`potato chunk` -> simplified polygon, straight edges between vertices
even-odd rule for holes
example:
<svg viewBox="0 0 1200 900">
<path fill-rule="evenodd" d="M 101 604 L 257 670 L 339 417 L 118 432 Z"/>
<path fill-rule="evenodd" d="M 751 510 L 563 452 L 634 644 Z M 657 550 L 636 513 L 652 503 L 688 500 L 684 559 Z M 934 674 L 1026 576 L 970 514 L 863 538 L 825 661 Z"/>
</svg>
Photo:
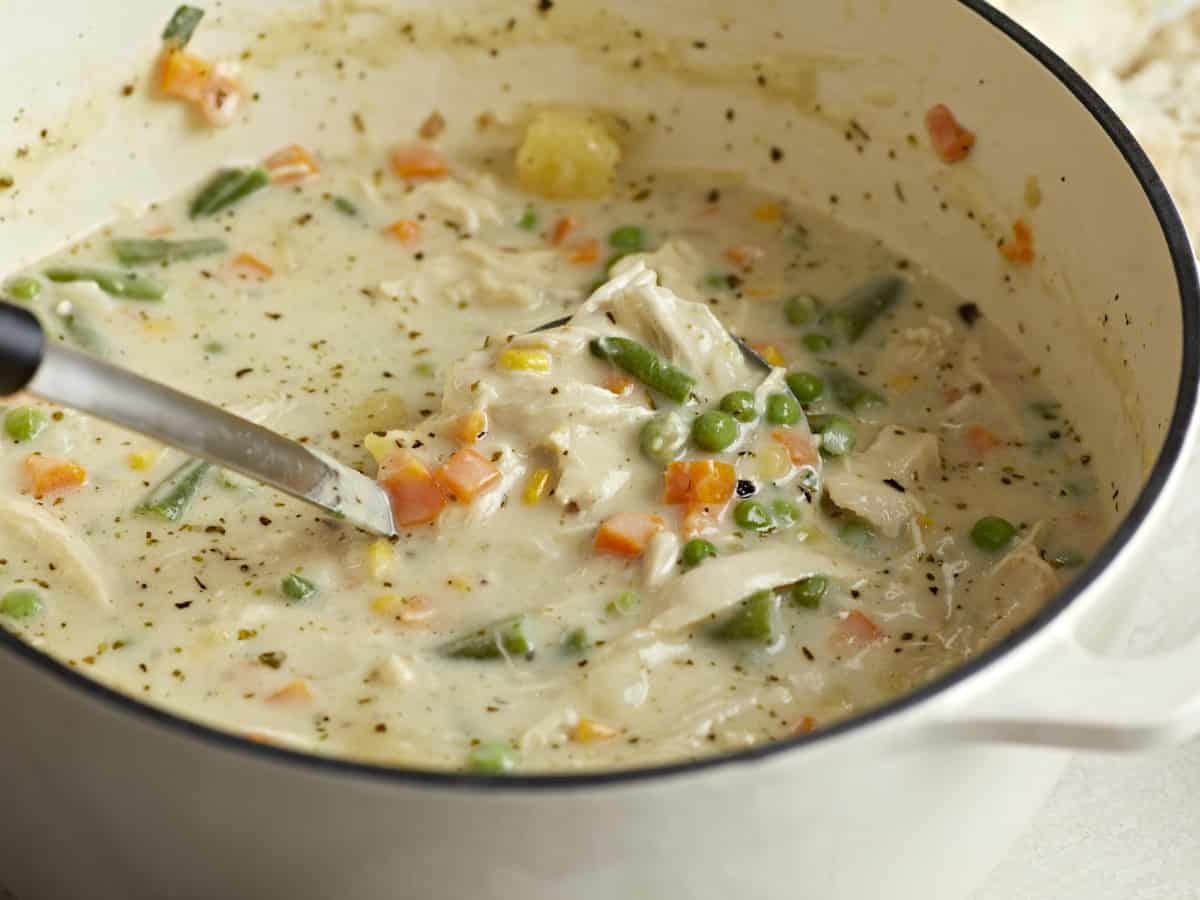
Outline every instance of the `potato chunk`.
<svg viewBox="0 0 1200 900">
<path fill-rule="evenodd" d="M 621 155 L 620 147 L 599 118 L 582 113 L 562 111 L 542 111 L 531 120 L 516 156 L 516 167 L 519 180 L 524 188 L 548 197 L 561 198 L 600 198 L 611 190 L 615 181 L 615 171 Z"/>
</svg>

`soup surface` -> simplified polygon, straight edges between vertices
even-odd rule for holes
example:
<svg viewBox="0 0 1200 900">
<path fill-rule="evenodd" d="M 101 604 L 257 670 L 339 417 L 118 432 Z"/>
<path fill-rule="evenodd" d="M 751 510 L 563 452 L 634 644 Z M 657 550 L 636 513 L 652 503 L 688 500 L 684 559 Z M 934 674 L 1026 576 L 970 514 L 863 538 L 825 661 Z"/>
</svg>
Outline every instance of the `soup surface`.
<svg viewBox="0 0 1200 900">
<path fill-rule="evenodd" d="M 898 695 L 982 648 L 1044 604 L 1102 539 L 1107 525 L 1080 436 L 1019 349 L 988 322 L 989 296 L 963 298 L 866 236 L 723 175 L 619 169 L 602 135 L 581 138 L 593 171 L 539 155 L 537 127 L 602 128 L 594 119 L 536 119 L 513 165 L 513 141 L 481 134 L 477 156 L 446 159 L 428 143 L 341 159 L 295 149 L 108 227 L 8 282 L 7 295 L 34 308 L 54 337 L 219 404 L 380 476 L 392 498 L 401 534 L 382 541 L 274 492 L 84 416 L 18 397 L 8 403 L 0 480 L 0 610 L 7 628 L 88 675 L 174 712 L 267 742 L 400 766 L 534 771 L 633 766 L 735 750 L 819 728 Z M 567 325 L 532 331 L 569 314 Z"/>
</svg>

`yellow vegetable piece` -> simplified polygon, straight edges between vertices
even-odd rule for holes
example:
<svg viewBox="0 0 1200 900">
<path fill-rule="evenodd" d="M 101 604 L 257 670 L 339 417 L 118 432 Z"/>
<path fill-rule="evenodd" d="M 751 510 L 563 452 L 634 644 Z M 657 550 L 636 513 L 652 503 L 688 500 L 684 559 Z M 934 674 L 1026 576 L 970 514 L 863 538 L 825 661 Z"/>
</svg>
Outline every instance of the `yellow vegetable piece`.
<svg viewBox="0 0 1200 900">
<path fill-rule="evenodd" d="M 390 572 L 394 557 L 394 550 L 391 544 L 385 540 L 377 540 L 368 547 L 368 568 L 372 577 L 377 580 L 384 580 Z"/>
<path fill-rule="evenodd" d="M 399 612 L 404 606 L 404 599 L 399 595 L 391 593 L 376 596 L 371 600 L 370 605 L 371 610 L 382 615 L 388 616 L 392 616 Z"/>
<path fill-rule="evenodd" d="M 537 504 L 545 494 L 552 474 L 549 469 L 542 468 L 534 471 L 530 476 L 523 494 L 523 502 L 527 505 Z"/>
<path fill-rule="evenodd" d="M 774 203 L 767 203 L 756 207 L 753 211 L 753 215 L 756 220 L 765 223 L 773 223 L 778 222 L 782 218 L 783 212 L 780 206 Z"/>
<path fill-rule="evenodd" d="M 487 414 L 482 410 L 476 410 L 464 415 L 454 424 L 454 437 L 460 444 L 474 444 L 488 431 L 488 421 Z"/>
<path fill-rule="evenodd" d="M 768 480 L 777 480 L 786 476 L 793 469 L 789 451 L 779 443 L 769 443 L 757 449 L 757 466 L 760 476 Z"/>
<path fill-rule="evenodd" d="M 776 346 L 772 345 L 768 345 L 762 349 L 760 354 L 771 366 L 782 367 L 786 365 L 786 361 Z"/>
<path fill-rule="evenodd" d="M 916 521 L 921 528 L 926 529 L 933 527 L 935 523 L 933 519 L 927 515 L 921 514 L 916 517 Z"/>
<path fill-rule="evenodd" d="M 151 469 L 161 457 L 164 452 L 162 448 L 148 448 L 130 454 L 128 460 L 129 466 L 133 469 L 139 471 L 145 471 Z"/>
<path fill-rule="evenodd" d="M 901 374 L 895 376 L 888 381 L 888 386 L 897 390 L 906 390 L 914 386 L 917 382 L 917 377 L 912 374 Z"/>
<path fill-rule="evenodd" d="M 516 156 L 516 171 L 522 187 L 549 197 L 562 198 L 600 198 L 609 193 L 616 181 L 616 169 L 621 157 L 621 149 L 605 125 L 598 117 L 578 112 L 548 110 L 537 114 L 530 122 Z"/>
<path fill-rule="evenodd" d="M 364 446 L 377 463 L 381 463 L 386 456 L 396 448 L 394 442 L 383 435 L 369 433 L 364 437 L 363 442 Z"/>
<path fill-rule="evenodd" d="M 453 576 L 447 579 L 448 586 L 463 592 L 470 592 L 472 589 L 471 584 L 465 579 L 459 576 Z"/>
<path fill-rule="evenodd" d="M 499 356 L 498 363 L 502 368 L 515 371 L 549 372 L 551 367 L 551 356 L 546 350 L 509 348 L 502 351 Z"/>
<path fill-rule="evenodd" d="M 572 736 L 573 740 L 580 743 L 594 743 L 610 739 L 620 734 L 617 730 L 597 721 L 582 717 L 574 729 Z"/>
</svg>

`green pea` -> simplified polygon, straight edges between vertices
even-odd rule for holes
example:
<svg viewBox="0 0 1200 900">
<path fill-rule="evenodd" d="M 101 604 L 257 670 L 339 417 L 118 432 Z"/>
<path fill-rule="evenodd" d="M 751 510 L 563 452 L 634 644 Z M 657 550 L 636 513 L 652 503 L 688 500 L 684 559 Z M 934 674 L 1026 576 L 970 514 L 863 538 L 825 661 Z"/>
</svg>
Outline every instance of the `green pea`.
<svg viewBox="0 0 1200 900">
<path fill-rule="evenodd" d="M 7 412 L 4 421 L 4 427 L 7 434 L 16 442 L 25 442 L 35 438 L 49 425 L 49 419 L 45 412 L 35 407 L 18 407 Z"/>
<path fill-rule="evenodd" d="M 700 565 L 705 559 L 717 556 L 717 550 L 714 544 L 706 540 L 697 538 L 688 541 L 683 548 L 681 558 L 684 565 L 690 568 Z"/>
<path fill-rule="evenodd" d="M 317 586 L 312 582 L 297 573 L 291 573 L 282 580 L 281 587 L 282 592 L 291 600 L 300 601 L 308 599 L 317 594 L 318 590 Z"/>
<path fill-rule="evenodd" d="M 978 520 L 970 531 L 970 537 L 975 546 L 986 552 L 996 552 L 1004 548 L 1012 539 L 1015 535 L 1017 530 L 1011 523 L 1001 517 L 993 516 L 987 516 Z"/>
<path fill-rule="evenodd" d="M 798 295 L 789 298 L 785 303 L 784 310 L 786 319 L 789 324 L 800 326 L 809 322 L 816 316 L 819 305 L 815 298 L 808 295 Z"/>
<path fill-rule="evenodd" d="M 721 400 L 720 409 L 742 423 L 751 423 L 757 418 L 757 412 L 754 395 L 748 391 L 735 391 L 728 394 Z"/>
<path fill-rule="evenodd" d="M 794 605 L 807 609 L 817 609 L 828 588 L 828 577 L 821 575 L 814 575 L 800 581 L 793 585 L 790 592 L 790 596 Z"/>
<path fill-rule="evenodd" d="M 801 409 L 796 400 L 789 394 L 780 392 L 769 395 L 767 399 L 765 418 L 769 424 L 778 425 L 794 425 L 801 419 Z"/>
<path fill-rule="evenodd" d="M 686 422 L 678 413 L 666 412 L 657 415 L 645 422 L 640 433 L 639 442 L 642 453 L 654 462 L 664 465 L 676 459 L 683 450 L 688 440 L 689 432 Z"/>
<path fill-rule="evenodd" d="M 584 653 L 591 648 L 592 644 L 586 629 L 581 627 L 570 630 L 564 637 L 563 642 L 564 649 L 569 653 L 578 655 Z"/>
<path fill-rule="evenodd" d="M 719 452 L 726 449 L 735 442 L 739 434 L 737 421 L 728 413 L 712 410 L 700 415 L 694 420 L 691 431 L 692 440 L 701 449 L 711 452 Z"/>
<path fill-rule="evenodd" d="M 867 524 L 861 521 L 849 521 L 842 524 L 838 531 L 838 538 L 847 545 L 859 550 L 867 550 L 873 546 L 875 536 Z"/>
<path fill-rule="evenodd" d="M 824 353 L 832 350 L 834 346 L 834 342 L 832 338 L 827 335 L 814 332 L 805 335 L 802 339 L 803 346 L 812 353 Z"/>
<path fill-rule="evenodd" d="M 623 254 L 627 254 L 639 252 L 644 248 L 645 240 L 644 232 L 640 227 L 630 225 L 620 227 L 611 232 L 608 239 L 609 246 Z"/>
<path fill-rule="evenodd" d="M 539 217 L 536 211 L 531 207 L 527 207 L 520 218 L 516 221 L 516 227 L 528 231 L 532 231 L 538 227 L 539 221 Z"/>
<path fill-rule="evenodd" d="M 825 414 L 809 416 L 809 423 L 814 433 L 821 435 L 821 452 L 828 456 L 845 456 L 853 451 L 857 442 L 857 429 L 854 423 L 843 416 Z"/>
<path fill-rule="evenodd" d="M 638 594 L 632 591 L 624 591 L 606 605 L 606 612 L 611 617 L 622 617 L 630 615 L 636 611 L 640 605 L 641 600 Z"/>
<path fill-rule="evenodd" d="M 803 516 L 799 507 L 790 501 L 782 498 L 774 501 L 771 507 L 772 520 L 776 528 L 787 528 L 792 526 Z"/>
<path fill-rule="evenodd" d="M 732 613 L 726 620 L 715 627 L 712 633 L 713 637 L 721 641 L 753 641 L 771 644 L 780 636 L 779 599 L 773 590 L 762 590 L 743 600 L 739 608 Z"/>
<path fill-rule="evenodd" d="M 796 372 L 789 374 L 786 378 L 786 383 L 796 398 L 802 404 L 812 403 L 821 397 L 825 388 L 824 380 L 811 372 Z"/>
<path fill-rule="evenodd" d="M 774 526 L 773 519 L 765 506 L 757 500 L 743 500 L 736 505 L 734 512 L 735 522 L 742 528 L 760 533 L 764 533 L 771 530 Z"/>
<path fill-rule="evenodd" d="M 38 279 L 26 276 L 11 279 L 5 286 L 4 291 L 6 295 L 14 299 L 27 302 L 36 298 L 41 293 L 42 284 Z"/>
<path fill-rule="evenodd" d="M 413 370 L 414 374 L 424 377 L 433 377 L 436 372 L 434 365 L 426 360 L 413 365 Z"/>
<path fill-rule="evenodd" d="M 4 594 L 0 601 L 0 614 L 16 619 L 24 619 L 32 617 L 41 612 L 43 608 L 43 602 L 39 593 L 31 589 L 15 589 Z"/>
<path fill-rule="evenodd" d="M 471 749 L 468 758 L 468 767 L 474 772 L 493 775 L 510 773 L 517 765 L 517 755 L 510 745 L 502 742 L 485 742 Z"/>
</svg>

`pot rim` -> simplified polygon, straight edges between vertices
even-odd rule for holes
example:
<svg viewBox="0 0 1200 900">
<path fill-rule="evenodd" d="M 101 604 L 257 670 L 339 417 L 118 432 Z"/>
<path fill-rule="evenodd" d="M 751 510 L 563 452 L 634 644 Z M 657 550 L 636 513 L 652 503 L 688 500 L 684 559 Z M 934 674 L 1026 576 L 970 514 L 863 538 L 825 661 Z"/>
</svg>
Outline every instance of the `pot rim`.
<svg viewBox="0 0 1200 900">
<path fill-rule="evenodd" d="M 261 744 L 141 702 L 80 673 L 26 643 L 5 629 L 0 629 L 0 652 L 14 653 L 50 675 L 121 711 L 223 749 L 289 765 L 314 774 L 361 777 L 405 786 L 481 790 L 555 791 L 652 782 L 763 760 L 837 737 L 914 709 L 984 670 L 1059 618 L 1092 585 L 1126 547 L 1161 497 L 1169 478 L 1178 465 L 1195 412 L 1200 376 L 1200 340 L 1188 342 L 1187 336 L 1200 334 L 1200 283 L 1187 231 L 1164 183 L 1145 152 L 1120 118 L 1075 70 L 1035 36 L 984 0 L 957 0 L 998 30 L 1052 73 L 1091 114 L 1119 150 L 1141 186 L 1157 218 L 1171 256 L 1181 301 L 1183 349 L 1177 396 L 1163 446 L 1140 493 L 1117 529 L 1078 577 L 1041 610 L 998 643 L 926 685 L 863 714 L 815 732 L 732 753 L 683 762 L 633 769 L 564 774 L 482 775 L 462 772 L 410 769 L 353 761 Z"/>
</svg>

